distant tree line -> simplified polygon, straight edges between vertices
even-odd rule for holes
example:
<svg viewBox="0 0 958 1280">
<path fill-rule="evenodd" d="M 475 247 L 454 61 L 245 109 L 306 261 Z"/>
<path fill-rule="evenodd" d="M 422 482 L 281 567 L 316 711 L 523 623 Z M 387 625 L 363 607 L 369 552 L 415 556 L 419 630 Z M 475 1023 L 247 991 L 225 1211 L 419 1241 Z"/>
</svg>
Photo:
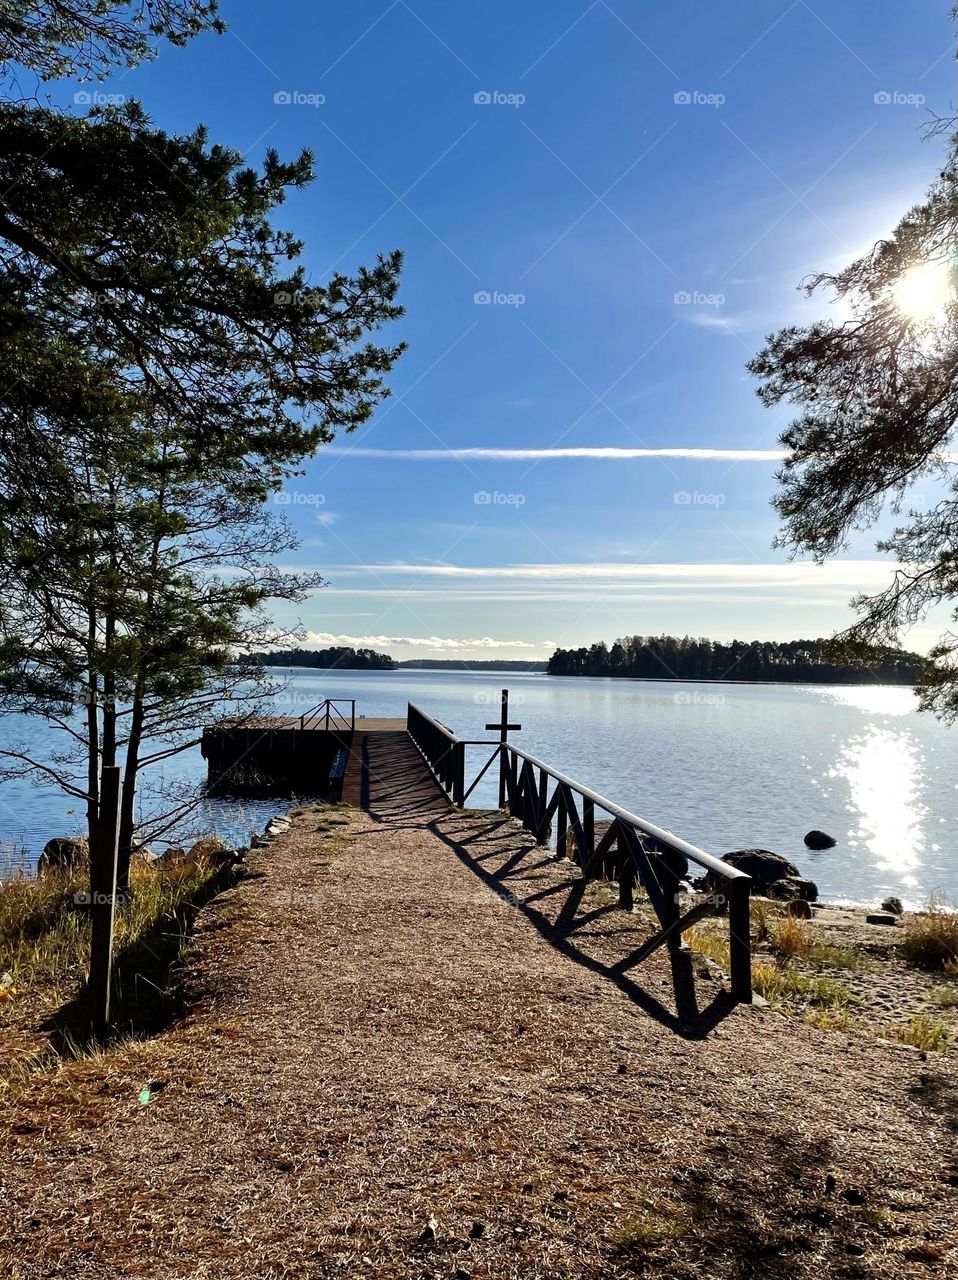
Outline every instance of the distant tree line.
<svg viewBox="0 0 958 1280">
<path fill-rule="evenodd" d="M 471 671 L 547 671 L 547 663 L 543 661 L 499 659 L 501 660 L 426 659 L 401 660 L 397 665 L 401 668 L 423 669 L 421 668 Z"/>
<path fill-rule="evenodd" d="M 396 668 L 397 664 L 392 657 L 369 648 L 355 648 L 343 646 L 334 646 L 321 649 L 292 648 L 269 653 L 262 652 L 251 655 L 250 660 L 265 666 L 292 666 L 328 669 L 332 668 L 370 670 L 391 670 Z"/>
<path fill-rule="evenodd" d="M 575 649 L 556 649 L 546 668 L 551 675 L 702 680 L 914 684 L 924 661 L 919 655 L 881 646 L 839 647 L 831 640 L 755 641 L 718 642 L 702 638 L 640 635 L 619 638 L 610 648 L 602 642 Z"/>
</svg>

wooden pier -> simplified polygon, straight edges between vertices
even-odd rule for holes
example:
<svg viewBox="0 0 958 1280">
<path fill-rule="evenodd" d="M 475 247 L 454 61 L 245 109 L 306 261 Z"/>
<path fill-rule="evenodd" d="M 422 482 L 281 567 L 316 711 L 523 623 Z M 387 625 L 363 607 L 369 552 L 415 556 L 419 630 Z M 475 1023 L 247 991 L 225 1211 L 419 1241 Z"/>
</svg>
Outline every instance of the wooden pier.
<svg viewBox="0 0 958 1280">
<path fill-rule="evenodd" d="M 355 700 L 326 700 L 302 716 L 266 718 L 240 725 L 226 723 L 203 732 L 203 753 L 214 775 L 232 790 L 245 773 L 255 785 L 297 786 L 303 794 L 322 795 L 368 811 L 372 784 L 398 804 L 404 792 L 435 791 L 456 809 L 463 809 L 480 781 L 497 765 L 498 810 L 519 821 L 540 847 L 555 847 L 555 856 L 576 866 L 582 883 L 599 879 L 617 884 L 620 910 L 632 913 L 637 889 L 646 895 L 659 926 L 621 966 L 622 972 L 641 963 L 663 946 L 673 953 L 681 949 L 683 933 L 711 914 L 727 918 L 731 989 L 734 999 L 751 1003 L 750 878 L 741 871 L 619 805 L 509 742 L 509 732 L 522 728 L 509 722 L 508 691 L 503 689 L 499 721 L 484 725 L 487 731 L 498 731 L 495 739 L 460 739 L 449 727 L 409 702 L 406 718 L 357 718 Z M 467 748 L 493 748 L 471 782 L 466 777 Z M 695 892 L 688 879 L 693 873 L 699 877 Z"/>
<path fill-rule="evenodd" d="M 327 699 L 299 716 L 281 715 L 234 721 L 226 720 L 204 729 L 200 749 L 208 765 L 208 784 L 210 791 L 254 791 L 291 786 L 306 793 L 319 795 L 345 786 L 356 771 L 353 761 L 361 756 L 364 739 L 371 733 L 406 733 L 406 719 L 356 716 L 356 701 Z"/>
</svg>

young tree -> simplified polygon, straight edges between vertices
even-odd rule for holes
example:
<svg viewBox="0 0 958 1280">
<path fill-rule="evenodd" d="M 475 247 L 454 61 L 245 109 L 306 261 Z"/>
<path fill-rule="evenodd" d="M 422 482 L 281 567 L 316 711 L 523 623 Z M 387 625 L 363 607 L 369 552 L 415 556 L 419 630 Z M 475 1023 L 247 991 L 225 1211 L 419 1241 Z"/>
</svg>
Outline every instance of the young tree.
<svg viewBox="0 0 958 1280">
<path fill-rule="evenodd" d="M 0 560 L 7 586 L 0 612 L 5 663 L 0 705 L 43 713 L 66 734 L 68 748 L 51 760 L 39 760 L 24 746 L 4 748 L 8 774 L 40 773 L 86 803 L 89 830 L 97 822 L 100 766 L 124 764 L 120 833 L 121 854 L 128 858 L 136 828 L 134 802 L 140 771 L 197 744 L 203 723 L 219 713 L 226 698 L 233 713 L 255 714 L 272 689 L 261 668 L 236 662 L 237 650 L 273 636 L 275 630 L 258 612 L 267 599 L 298 599 L 320 579 L 275 571 L 272 560 L 296 544 L 285 522 L 263 505 L 263 484 L 252 477 L 241 487 L 232 468 L 221 475 L 196 466 L 169 428 L 141 429 L 131 450 L 126 426 L 74 445 L 71 475 L 51 504 L 16 502 L 0 491 Z M 177 796 L 171 811 L 149 813 L 154 834 L 196 800 L 196 789 Z"/>
<path fill-rule="evenodd" d="M 958 479 L 947 452 L 958 416 L 958 279 L 958 147 L 953 145 L 945 168 L 924 201 L 904 216 L 891 236 L 839 273 L 817 275 L 806 284 L 808 294 L 827 287 L 852 310 L 850 320 L 781 329 L 749 364 L 763 402 L 770 407 L 786 400 L 802 410 L 780 438 L 789 455 L 777 477 L 780 485 L 774 504 L 784 524 L 777 544 L 822 560 L 845 547 L 852 532 L 870 527 L 887 508 L 900 516 L 905 495 L 919 481 L 933 481 L 938 497 L 926 510 L 908 510 L 892 534 L 878 542 L 878 550 L 894 553 L 899 563 L 890 587 L 873 595 L 859 594 L 852 602 L 860 617 L 839 639 L 849 643 L 897 644 L 900 634 L 944 602 L 954 611 L 958 593 Z M 958 636 L 948 631 L 933 651 L 920 680 L 921 706 L 951 720 L 958 714 Z"/>
<path fill-rule="evenodd" d="M 10 585 L 0 602 L 0 687 L 5 708 L 55 713 L 76 749 L 51 765 L 22 751 L 15 767 L 53 775 L 86 804 L 91 831 L 98 818 L 98 768 L 125 756 L 123 839 L 129 844 L 137 772 L 169 751 L 141 755 L 142 742 L 158 735 L 187 745 L 202 713 L 238 685 L 230 654 L 260 638 L 249 620 L 268 597 L 296 598 L 308 584 L 273 572 L 270 558 L 291 544 L 274 522 L 262 522 L 263 503 L 321 443 L 367 419 L 387 390 L 383 378 L 403 348 L 372 343 L 371 332 L 402 313 L 395 300 L 402 257 L 394 253 L 352 276 L 338 274 L 321 287 L 309 288 L 297 240 L 270 222 L 287 191 L 311 180 L 310 156 L 285 165 L 271 152 L 258 173 L 237 154 L 208 144 L 203 131 L 182 138 L 154 130 L 138 107 L 78 121 L 23 106 L 0 111 L 0 346 L 7 380 L 0 407 L 0 571 Z M 79 731 L 64 709 L 80 698 L 86 722 Z"/>
</svg>

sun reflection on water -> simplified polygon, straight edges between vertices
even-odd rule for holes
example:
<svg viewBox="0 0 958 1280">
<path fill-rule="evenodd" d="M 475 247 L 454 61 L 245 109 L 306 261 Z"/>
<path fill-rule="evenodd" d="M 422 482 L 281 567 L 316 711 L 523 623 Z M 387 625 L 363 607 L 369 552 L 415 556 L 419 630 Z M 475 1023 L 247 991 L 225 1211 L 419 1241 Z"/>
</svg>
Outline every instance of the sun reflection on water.
<svg viewBox="0 0 958 1280">
<path fill-rule="evenodd" d="M 893 686 L 867 685 L 865 686 L 845 686 L 819 691 L 827 698 L 841 704 L 853 707 L 870 714 L 900 716 L 917 712 L 917 703 L 914 691 L 911 687 Z"/>
<path fill-rule="evenodd" d="M 903 886 L 919 883 L 913 872 L 922 864 L 922 853 L 926 846 L 925 822 L 929 812 L 923 801 L 923 762 L 919 744 L 910 733 L 870 725 L 845 743 L 831 775 L 844 778 L 849 788 L 850 810 L 858 820 L 851 833 L 870 853 L 878 870 L 894 874 Z"/>
</svg>

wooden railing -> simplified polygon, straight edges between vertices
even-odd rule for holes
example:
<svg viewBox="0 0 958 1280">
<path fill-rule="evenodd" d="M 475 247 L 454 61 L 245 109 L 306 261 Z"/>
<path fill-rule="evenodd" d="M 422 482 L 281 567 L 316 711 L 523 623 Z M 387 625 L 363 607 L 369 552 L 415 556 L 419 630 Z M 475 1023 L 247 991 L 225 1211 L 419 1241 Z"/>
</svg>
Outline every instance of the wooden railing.
<svg viewBox="0 0 958 1280">
<path fill-rule="evenodd" d="M 500 763 L 500 795 L 505 797 L 506 808 L 541 845 L 548 845 L 555 820 L 557 852 L 577 863 L 585 880 L 602 877 L 618 881 L 620 907 L 632 910 L 636 883 L 643 886 L 661 927 L 617 969 L 633 967 L 663 944 L 678 950 L 683 932 L 708 915 L 728 915 L 731 991 L 738 1001 L 752 1000 L 749 913 L 750 877 L 732 866 L 629 811 L 511 743 L 460 739 L 452 731 L 410 702 L 406 729 L 450 801 L 460 808 L 495 761 Z M 465 747 L 494 746 L 494 751 L 467 789 L 465 778 Z M 692 865 L 706 874 L 710 891 L 691 894 L 692 906 L 682 914 L 685 881 Z M 605 830 L 597 832 L 596 813 L 607 816 Z"/>
<path fill-rule="evenodd" d="M 355 731 L 356 710 L 356 699 L 329 699 L 328 697 L 300 717 L 299 729 L 346 731 Z M 340 708 L 348 708 L 348 714 Z"/>
</svg>

